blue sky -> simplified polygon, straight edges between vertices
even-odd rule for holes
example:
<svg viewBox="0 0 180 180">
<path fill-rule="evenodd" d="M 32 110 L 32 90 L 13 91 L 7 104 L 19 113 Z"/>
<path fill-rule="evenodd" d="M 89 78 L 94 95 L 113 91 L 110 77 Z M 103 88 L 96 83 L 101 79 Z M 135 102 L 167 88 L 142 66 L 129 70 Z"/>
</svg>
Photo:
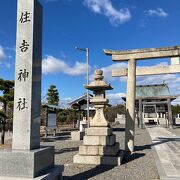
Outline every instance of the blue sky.
<svg viewBox="0 0 180 180">
<path fill-rule="evenodd" d="M 167 0 L 102 0 L 39 0 L 43 6 L 43 58 L 42 63 L 43 67 L 42 86 L 42 97 L 45 97 L 48 87 L 52 84 L 56 85 L 60 95 L 61 102 L 65 104 L 67 100 L 72 100 L 82 95 L 85 91 L 82 85 L 86 83 L 86 74 L 85 53 L 75 50 L 75 45 L 84 48 L 89 48 L 90 52 L 89 61 L 91 79 L 95 69 L 100 68 L 104 70 L 105 79 L 111 83 L 114 88 L 114 90 L 108 92 L 108 98 L 114 103 L 121 103 L 121 96 L 124 96 L 126 92 L 126 78 L 111 78 L 111 70 L 116 68 L 125 67 L 127 63 L 116 63 L 112 62 L 111 57 L 104 55 L 102 50 L 106 48 L 118 50 L 129 49 L 159 47 L 180 45 L 180 23 L 179 19 L 180 15 L 180 0 L 175 0 L 171 1 Z M 7 79 L 14 79 L 15 50 L 16 36 L 16 0 L 8 0 L 4 1 L 0 1 L 0 77 Z M 180 94 L 180 89 L 179 85 L 180 81 L 179 75 L 175 74 L 168 75 L 141 77 L 137 77 L 137 84 L 148 84 L 161 83 L 164 81 L 168 83 L 172 94 Z M 138 61 L 137 66 L 151 66 L 169 63 L 169 59 L 156 60 Z"/>
</svg>

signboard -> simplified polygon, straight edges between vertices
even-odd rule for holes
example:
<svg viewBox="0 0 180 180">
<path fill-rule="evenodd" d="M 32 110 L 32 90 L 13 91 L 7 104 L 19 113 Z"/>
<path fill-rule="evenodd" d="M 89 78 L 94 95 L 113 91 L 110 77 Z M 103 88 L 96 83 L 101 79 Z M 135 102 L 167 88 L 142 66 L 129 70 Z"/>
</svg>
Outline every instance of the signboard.
<svg viewBox="0 0 180 180">
<path fill-rule="evenodd" d="M 49 113 L 48 115 L 48 119 L 47 128 L 54 129 L 55 129 L 57 125 L 57 121 L 56 114 L 54 113 Z"/>
<path fill-rule="evenodd" d="M 156 107 L 155 105 L 145 105 L 144 108 L 144 118 L 157 118 Z"/>
</svg>

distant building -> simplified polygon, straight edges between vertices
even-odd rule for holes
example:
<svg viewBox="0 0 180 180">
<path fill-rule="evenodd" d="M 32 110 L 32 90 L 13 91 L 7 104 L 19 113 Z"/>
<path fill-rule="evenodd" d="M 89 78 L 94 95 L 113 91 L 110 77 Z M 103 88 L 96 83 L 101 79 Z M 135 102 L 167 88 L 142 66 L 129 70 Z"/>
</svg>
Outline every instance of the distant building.
<svg viewBox="0 0 180 180">
<path fill-rule="evenodd" d="M 51 125 L 47 123 L 50 122 L 48 123 L 52 123 L 47 119 L 49 119 L 51 118 L 47 116 L 50 114 L 56 114 L 56 110 L 60 109 L 59 106 L 46 104 L 47 103 L 42 103 L 41 106 L 41 126 L 46 126 L 47 127 Z"/>
<path fill-rule="evenodd" d="M 79 115 L 79 120 L 82 120 L 84 116 L 85 117 L 86 117 L 87 109 L 87 96 L 86 94 L 76 99 L 69 103 L 70 107 L 76 109 Z M 93 106 L 91 102 L 89 102 L 89 111 L 90 115 L 88 116 L 93 117 L 95 112 L 95 108 Z M 89 100 L 92 99 L 93 95 L 89 94 Z"/>
<path fill-rule="evenodd" d="M 135 103 L 137 116 L 137 122 L 138 124 L 143 123 L 150 123 L 167 124 L 171 123 L 170 120 L 172 120 L 171 103 L 171 101 L 175 100 L 178 96 L 179 95 L 171 95 L 167 84 L 154 84 L 152 85 L 142 85 L 136 86 L 136 99 Z M 126 101 L 126 97 L 122 97 L 124 98 L 122 99 Z M 142 116 L 142 121 L 141 119 Z"/>
</svg>

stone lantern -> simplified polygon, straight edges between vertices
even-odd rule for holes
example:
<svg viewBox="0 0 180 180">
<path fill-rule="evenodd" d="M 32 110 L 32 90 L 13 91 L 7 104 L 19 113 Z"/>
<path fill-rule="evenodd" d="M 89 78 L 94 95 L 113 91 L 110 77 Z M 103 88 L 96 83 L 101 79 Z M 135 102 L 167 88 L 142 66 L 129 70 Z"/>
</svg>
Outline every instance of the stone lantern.
<svg viewBox="0 0 180 180">
<path fill-rule="evenodd" d="M 113 89 L 110 84 L 108 84 L 105 82 L 103 80 L 104 77 L 102 76 L 103 72 L 102 70 L 96 70 L 95 72 L 94 81 L 89 84 L 85 86 L 85 88 L 90 90 L 93 91 L 94 95 L 94 97 L 90 100 L 96 110 L 95 116 L 94 117 L 90 123 L 90 127 L 108 127 L 109 123 L 107 121 L 104 116 L 104 107 L 108 104 L 109 100 L 105 98 L 105 90 L 111 90 Z"/>
<path fill-rule="evenodd" d="M 108 165 L 120 165 L 121 163 L 122 158 L 121 154 L 119 150 L 119 143 L 116 142 L 116 136 L 112 133 L 112 129 L 109 125 L 109 123 L 106 119 L 104 115 L 104 108 L 108 103 L 109 102 L 105 95 L 105 90 L 109 90 L 113 89 L 110 85 L 103 81 L 103 71 L 101 70 L 96 70 L 95 72 L 94 81 L 84 87 L 94 92 L 94 97 L 90 100 L 91 102 L 94 106 L 96 110 L 95 116 L 94 117 L 90 122 L 90 128 L 86 128 L 86 134 L 84 137 L 83 143 L 84 144 L 79 147 L 79 154 L 75 155 L 73 159 L 74 164 L 75 163 L 85 164 Z"/>
</svg>

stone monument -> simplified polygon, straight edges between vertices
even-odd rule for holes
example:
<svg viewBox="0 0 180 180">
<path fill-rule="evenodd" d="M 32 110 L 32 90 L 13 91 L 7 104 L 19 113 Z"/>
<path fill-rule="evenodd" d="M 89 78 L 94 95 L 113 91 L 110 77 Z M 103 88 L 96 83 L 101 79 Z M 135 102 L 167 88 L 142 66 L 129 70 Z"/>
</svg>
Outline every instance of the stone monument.
<svg viewBox="0 0 180 180">
<path fill-rule="evenodd" d="M 85 130 L 88 126 L 88 121 L 87 123 L 86 116 L 85 118 L 84 116 L 82 121 L 80 121 L 79 131 L 81 132 L 85 132 Z"/>
<path fill-rule="evenodd" d="M 54 147 L 40 147 L 40 116 L 41 94 L 41 72 L 42 50 L 42 7 L 38 1 L 38 0 L 18 0 L 17 13 L 17 29 L 16 52 L 15 86 L 14 108 L 13 129 L 12 150 L 6 151 L 0 151 L 0 180 L 6 180 L 34 179 L 38 180 L 43 179 L 48 179 L 55 180 L 60 179 L 63 170 L 62 167 L 54 167 Z"/>
<path fill-rule="evenodd" d="M 79 131 L 72 131 L 71 134 L 71 139 L 74 141 L 78 141 L 83 140 L 83 138 L 85 134 L 85 129 L 87 128 L 87 124 L 86 117 L 84 117 L 82 121 L 79 121 L 79 125 L 80 123 L 79 127 Z"/>
<path fill-rule="evenodd" d="M 85 164 L 108 165 L 120 165 L 121 163 L 122 158 L 119 154 L 119 143 L 116 142 L 116 137 L 112 132 L 112 128 L 110 128 L 109 124 L 105 118 L 104 113 L 104 108 L 108 103 L 108 101 L 105 96 L 105 90 L 110 90 L 113 88 L 109 85 L 111 84 L 106 84 L 103 80 L 103 75 L 102 77 L 103 71 L 101 70 L 96 70 L 95 73 L 94 81 L 84 87 L 86 88 L 93 91 L 94 93 L 94 97 L 90 100 L 93 104 L 96 110 L 95 116 L 94 117 L 90 122 L 90 128 L 86 128 L 86 135 L 84 136 L 83 145 L 79 147 L 79 154 L 75 155 L 73 159 L 74 164 L 75 163 Z"/>
<path fill-rule="evenodd" d="M 125 114 L 118 114 L 117 112 L 117 118 L 115 118 L 115 124 L 125 124 Z"/>
</svg>

